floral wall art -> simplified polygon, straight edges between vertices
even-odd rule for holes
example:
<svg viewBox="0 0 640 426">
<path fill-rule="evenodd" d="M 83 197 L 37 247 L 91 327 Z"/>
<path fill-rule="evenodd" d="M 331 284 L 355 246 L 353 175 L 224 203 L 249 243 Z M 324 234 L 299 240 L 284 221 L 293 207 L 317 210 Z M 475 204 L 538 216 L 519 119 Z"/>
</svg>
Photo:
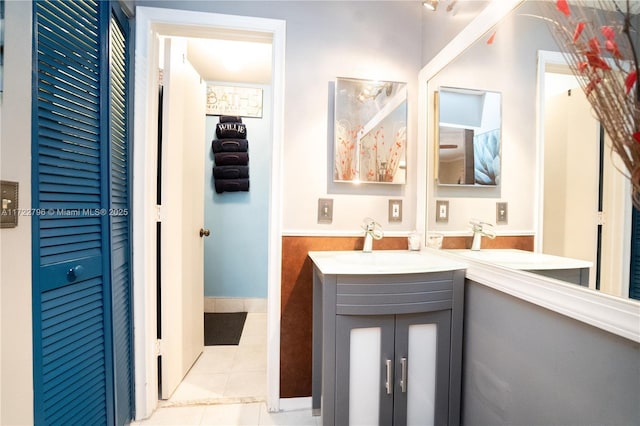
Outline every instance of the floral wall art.
<svg viewBox="0 0 640 426">
<path fill-rule="evenodd" d="M 404 184 L 406 180 L 407 108 L 407 92 L 406 83 L 345 78 L 338 78 L 336 82 L 335 103 L 334 181 L 367 182 Z"/>
</svg>

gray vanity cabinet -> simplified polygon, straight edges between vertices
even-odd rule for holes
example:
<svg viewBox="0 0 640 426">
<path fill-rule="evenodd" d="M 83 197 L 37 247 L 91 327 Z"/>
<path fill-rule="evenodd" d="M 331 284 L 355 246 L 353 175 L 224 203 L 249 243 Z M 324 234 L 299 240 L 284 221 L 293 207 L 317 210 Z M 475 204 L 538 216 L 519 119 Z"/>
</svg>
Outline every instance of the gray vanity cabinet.
<svg viewBox="0 0 640 426">
<path fill-rule="evenodd" d="M 426 313 L 391 316 L 375 316 L 337 315 L 336 323 L 336 400 L 341 402 L 336 405 L 335 420 L 337 425 L 350 425 L 350 402 L 357 396 L 350 397 L 352 377 L 351 372 L 351 338 L 353 330 L 374 330 L 379 326 L 381 331 L 380 347 L 380 356 L 377 361 L 380 391 L 379 392 L 378 413 L 369 413 L 373 419 L 377 417 L 379 425 L 407 425 L 408 398 L 411 392 L 428 393 L 424 383 L 415 383 L 409 379 L 409 368 L 422 363 L 424 368 L 428 366 L 432 357 L 424 353 L 422 357 L 409 357 L 409 334 L 410 326 L 431 325 L 438 331 L 434 351 L 428 351 L 431 355 L 435 355 L 435 371 L 428 371 L 429 375 L 435 379 L 435 384 L 438 390 L 434 396 L 434 406 L 428 408 L 433 411 L 434 424 L 438 425 L 447 424 L 448 414 L 448 403 L 450 344 L 450 310 Z M 365 400 L 360 403 L 363 409 L 375 408 Z"/>
<path fill-rule="evenodd" d="M 460 403 L 464 270 L 444 271 L 410 274 L 331 275 L 314 268 L 313 357 L 313 414 L 322 414 L 323 425 L 373 424 L 401 426 L 416 424 L 458 425 L 460 421 Z"/>
</svg>

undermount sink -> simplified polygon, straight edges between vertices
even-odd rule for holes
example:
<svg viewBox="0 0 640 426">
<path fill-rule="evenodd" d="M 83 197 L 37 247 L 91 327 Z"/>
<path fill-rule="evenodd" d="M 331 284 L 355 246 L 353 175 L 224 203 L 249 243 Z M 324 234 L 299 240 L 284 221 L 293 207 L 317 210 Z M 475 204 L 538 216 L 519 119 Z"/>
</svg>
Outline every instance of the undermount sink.
<svg viewBox="0 0 640 426">
<path fill-rule="evenodd" d="M 486 249 L 475 251 L 464 249 L 446 251 L 457 254 L 469 259 L 485 262 L 489 262 L 497 265 L 520 270 L 546 270 L 565 269 L 588 268 L 592 266 L 591 262 L 546 254 L 514 249 Z"/>
<path fill-rule="evenodd" d="M 433 253 L 419 252 L 404 250 L 382 250 L 367 253 L 360 251 L 317 251 L 309 252 L 309 256 L 324 274 L 387 274 L 418 273 L 451 270 L 464 269 L 465 265 L 450 258 Z"/>
</svg>

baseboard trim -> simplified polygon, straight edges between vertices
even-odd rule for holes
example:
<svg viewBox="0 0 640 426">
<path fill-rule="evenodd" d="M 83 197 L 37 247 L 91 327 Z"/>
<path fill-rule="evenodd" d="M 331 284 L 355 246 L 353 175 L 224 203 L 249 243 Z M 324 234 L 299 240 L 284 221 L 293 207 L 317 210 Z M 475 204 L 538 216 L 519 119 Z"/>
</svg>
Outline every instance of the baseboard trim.
<svg viewBox="0 0 640 426">
<path fill-rule="evenodd" d="M 267 313 L 267 298 L 230 298 L 208 297 L 204 297 L 204 313 L 227 312 L 237 312 L 260 313 Z"/>
<path fill-rule="evenodd" d="M 312 397 L 297 397 L 293 398 L 280 398 L 280 411 L 295 411 L 302 410 L 311 409 L 312 403 Z"/>
</svg>

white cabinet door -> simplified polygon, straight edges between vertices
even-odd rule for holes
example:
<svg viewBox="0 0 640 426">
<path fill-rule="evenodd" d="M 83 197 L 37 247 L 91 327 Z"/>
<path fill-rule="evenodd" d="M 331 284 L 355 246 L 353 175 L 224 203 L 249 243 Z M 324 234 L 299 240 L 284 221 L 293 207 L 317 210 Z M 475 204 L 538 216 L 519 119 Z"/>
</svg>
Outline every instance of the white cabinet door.
<svg viewBox="0 0 640 426">
<path fill-rule="evenodd" d="M 336 319 L 336 376 L 335 425 L 390 425 L 393 418 L 394 369 L 394 315 L 366 316 L 346 316 L 338 315 Z"/>
<path fill-rule="evenodd" d="M 426 313 L 400 315 L 396 316 L 395 333 L 396 375 L 398 384 L 394 402 L 394 425 L 412 425 L 419 426 L 448 424 L 448 409 L 450 374 L 450 350 L 451 310 Z"/>
</svg>

